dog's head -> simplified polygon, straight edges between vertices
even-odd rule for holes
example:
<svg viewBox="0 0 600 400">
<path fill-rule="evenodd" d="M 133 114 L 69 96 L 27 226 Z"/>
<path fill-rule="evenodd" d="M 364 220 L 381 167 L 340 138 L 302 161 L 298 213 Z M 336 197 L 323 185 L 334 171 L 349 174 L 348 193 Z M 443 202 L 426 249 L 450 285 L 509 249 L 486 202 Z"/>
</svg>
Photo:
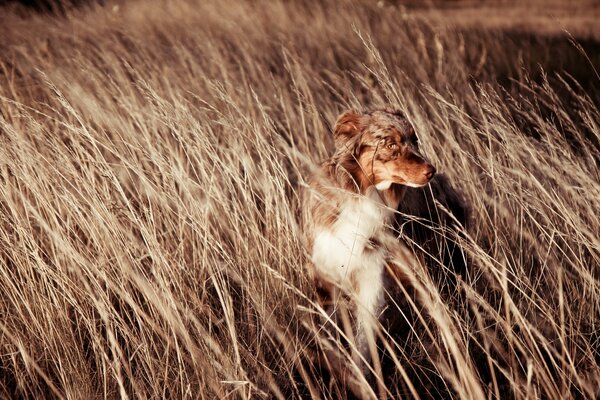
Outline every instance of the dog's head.
<svg viewBox="0 0 600 400">
<path fill-rule="evenodd" d="M 399 112 L 387 109 L 381 109 L 369 112 L 348 111 L 339 116 L 334 128 L 334 136 L 337 156 L 346 159 L 346 164 L 353 164 L 354 168 L 349 168 L 362 186 L 374 185 L 379 189 L 387 189 L 393 183 L 414 187 L 424 186 L 432 179 L 436 171 L 432 164 L 419 152 L 418 139 L 414 129 L 407 119 Z"/>
</svg>

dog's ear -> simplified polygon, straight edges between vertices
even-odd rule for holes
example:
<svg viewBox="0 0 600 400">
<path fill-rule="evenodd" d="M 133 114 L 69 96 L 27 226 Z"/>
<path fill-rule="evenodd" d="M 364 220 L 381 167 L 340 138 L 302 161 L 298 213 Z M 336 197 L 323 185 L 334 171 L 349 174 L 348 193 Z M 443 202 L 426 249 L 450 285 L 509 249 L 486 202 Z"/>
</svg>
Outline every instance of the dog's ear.
<svg viewBox="0 0 600 400">
<path fill-rule="evenodd" d="M 360 112 L 353 110 L 349 110 L 339 116 L 334 126 L 333 133 L 336 148 L 340 148 L 347 142 L 354 137 L 359 134 L 361 129 L 360 124 L 362 115 Z"/>
</svg>

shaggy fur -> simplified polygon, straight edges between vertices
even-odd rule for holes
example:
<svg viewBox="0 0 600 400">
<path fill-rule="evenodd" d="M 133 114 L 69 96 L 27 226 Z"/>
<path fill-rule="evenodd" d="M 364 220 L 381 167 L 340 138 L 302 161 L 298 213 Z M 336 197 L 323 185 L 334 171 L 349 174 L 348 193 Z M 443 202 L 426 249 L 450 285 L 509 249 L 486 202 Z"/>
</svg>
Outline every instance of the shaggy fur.
<svg viewBox="0 0 600 400">
<path fill-rule="evenodd" d="M 386 109 L 367 112 L 348 111 L 338 118 L 333 131 L 336 149 L 334 155 L 321 165 L 321 174 L 313 179 L 306 209 L 308 217 L 304 224 L 312 259 L 312 271 L 322 295 L 321 300 L 334 321 L 345 321 L 351 327 L 345 331 L 350 339 L 354 360 L 363 370 L 374 354 L 374 328 L 384 303 L 385 271 L 392 259 L 404 259 L 411 258 L 406 249 L 396 238 L 392 230 L 396 210 L 400 204 L 407 188 L 425 186 L 435 174 L 435 169 L 419 152 L 418 141 L 413 127 L 400 112 Z M 349 319 L 344 312 L 342 298 L 348 298 Z"/>
</svg>

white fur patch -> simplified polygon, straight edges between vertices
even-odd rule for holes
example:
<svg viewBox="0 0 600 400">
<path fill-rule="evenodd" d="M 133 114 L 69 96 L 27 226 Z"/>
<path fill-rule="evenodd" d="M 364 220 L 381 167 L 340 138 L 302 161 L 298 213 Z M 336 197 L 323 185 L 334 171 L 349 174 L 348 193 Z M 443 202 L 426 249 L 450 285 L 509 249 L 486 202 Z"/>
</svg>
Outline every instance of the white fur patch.
<svg viewBox="0 0 600 400">
<path fill-rule="evenodd" d="M 387 190 L 390 188 L 393 182 L 389 180 L 385 180 L 375 185 L 376 189 L 380 191 Z"/>
<path fill-rule="evenodd" d="M 374 338 L 373 327 L 384 302 L 384 285 L 383 276 L 387 254 L 387 250 L 381 246 L 373 243 L 371 239 L 378 239 L 387 234 L 386 225 L 393 218 L 394 211 L 386 206 L 382 194 L 377 190 L 385 190 L 391 186 L 392 181 L 383 181 L 378 186 L 369 188 L 365 196 L 351 197 L 342 205 L 339 216 L 333 225 L 320 227 L 316 232 L 312 253 L 312 262 L 322 277 L 339 286 L 354 296 L 356 304 L 356 333 L 355 342 L 358 353 L 352 356 L 360 366 L 359 354 L 369 360 L 369 344 Z M 352 287 L 351 276 L 358 287 Z"/>
<path fill-rule="evenodd" d="M 366 196 L 350 199 L 343 205 L 339 217 L 331 227 L 323 227 L 316 232 L 315 239 L 313 246 L 312 260 L 316 268 L 327 278 L 343 287 L 349 288 L 349 275 L 356 271 L 366 270 L 375 272 L 383 270 L 385 259 L 385 250 L 380 248 L 373 248 L 370 240 L 380 234 L 393 213 L 390 209 L 386 208 L 378 192 L 371 187 Z"/>
<path fill-rule="evenodd" d="M 406 182 L 402 184 L 409 187 L 418 188 L 428 185 L 427 184 L 427 183 L 422 184 L 418 184 L 410 182 Z"/>
<path fill-rule="evenodd" d="M 368 352 L 369 340 L 374 340 L 373 331 L 376 321 L 384 303 L 383 269 L 384 265 L 382 262 L 380 268 L 375 268 L 363 269 L 357 272 L 357 280 L 360 284 L 356 299 L 357 306 L 356 323 L 356 344 L 358 352 L 369 360 Z M 359 357 L 355 357 L 356 362 Z"/>
</svg>

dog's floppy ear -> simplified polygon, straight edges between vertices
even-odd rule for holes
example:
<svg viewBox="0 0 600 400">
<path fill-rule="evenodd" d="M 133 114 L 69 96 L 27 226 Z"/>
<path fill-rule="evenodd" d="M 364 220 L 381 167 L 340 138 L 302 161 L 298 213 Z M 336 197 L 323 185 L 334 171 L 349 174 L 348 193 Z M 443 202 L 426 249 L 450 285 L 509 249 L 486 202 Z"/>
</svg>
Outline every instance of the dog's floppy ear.
<svg viewBox="0 0 600 400">
<path fill-rule="evenodd" d="M 340 115 L 337 120 L 334 127 L 333 132 L 335 143 L 336 148 L 340 148 L 342 146 L 351 139 L 360 133 L 360 120 L 362 115 L 360 112 L 353 110 L 349 110 Z"/>
</svg>

